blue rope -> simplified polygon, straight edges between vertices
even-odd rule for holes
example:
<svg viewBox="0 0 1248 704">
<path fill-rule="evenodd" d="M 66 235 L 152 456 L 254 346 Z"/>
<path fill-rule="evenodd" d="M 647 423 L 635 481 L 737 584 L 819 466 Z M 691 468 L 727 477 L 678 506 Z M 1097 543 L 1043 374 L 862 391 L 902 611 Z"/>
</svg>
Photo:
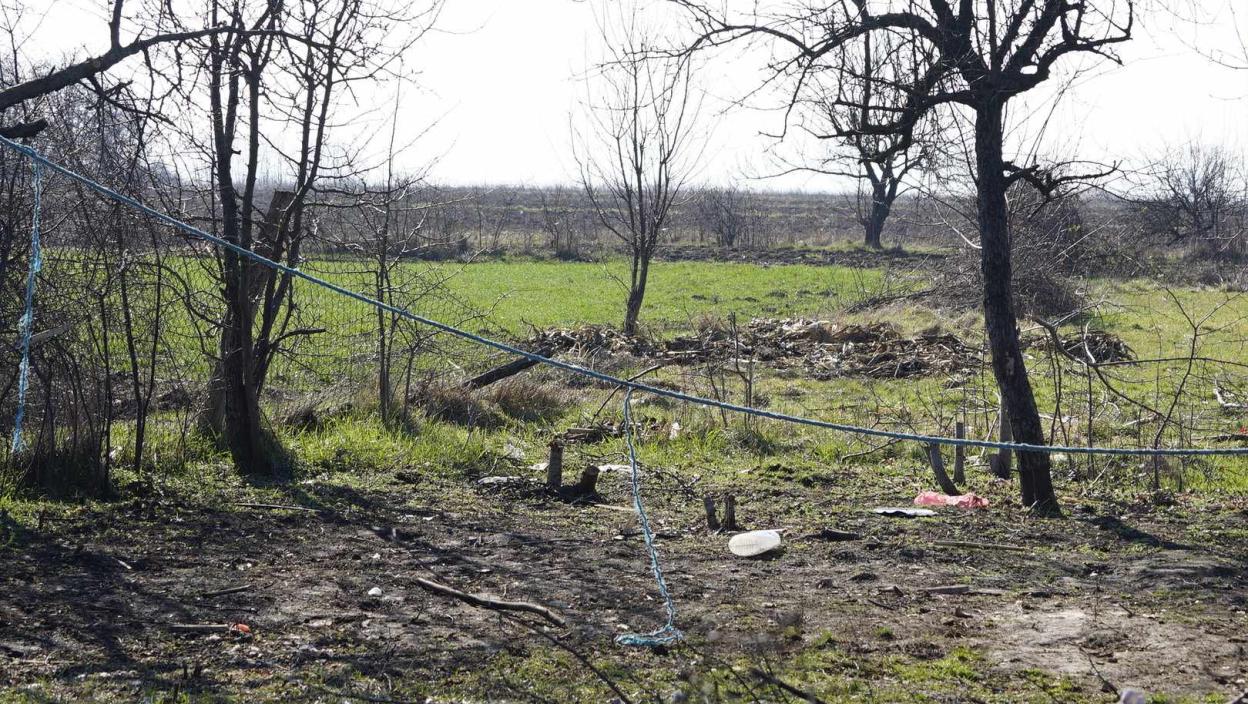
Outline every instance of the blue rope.
<svg viewBox="0 0 1248 704">
<path fill-rule="evenodd" d="M 658 554 L 654 544 L 654 535 L 641 499 L 640 474 L 633 437 L 633 428 L 631 414 L 631 400 L 633 389 L 626 391 L 623 408 L 625 435 L 629 456 L 634 507 L 638 515 L 653 573 L 660 592 L 664 600 L 667 616 L 665 626 L 653 632 L 644 634 L 624 634 L 616 637 L 616 642 L 622 645 L 646 647 L 654 647 L 670 643 L 682 638 L 683 634 L 674 624 L 676 614 L 674 601 L 670 593 L 660 565 Z"/>
<path fill-rule="evenodd" d="M 22 430 L 26 407 L 26 401 L 30 363 L 30 351 L 34 318 L 34 301 L 37 279 L 43 263 L 41 243 L 42 181 L 43 165 L 38 159 L 32 162 L 33 180 L 33 204 L 31 238 L 31 256 L 25 293 L 24 313 L 19 324 L 21 339 L 21 356 L 17 394 L 18 394 L 11 448 L 12 453 L 16 455 L 25 449 Z"/>
<path fill-rule="evenodd" d="M 419 315 L 402 308 L 373 299 L 295 268 L 274 261 L 180 221 L 53 162 L 30 148 L 0 136 L 0 143 L 112 200 L 127 205 L 193 237 L 226 249 L 246 258 L 365 304 L 463 339 L 555 368 L 634 391 L 640 391 L 696 405 L 774 420 L 864 436 L 939 445 L 1009 450 L 1024 452 L 1133 456 L 1248 456 L 1248 447 L 1230 448 L 1127 448 L 1045 445 L 970 439 L 902 432 L 837 423 L 750 407 L 697 396 L 616 377 L 572 363 L 550 358 Z"/>
</svg>

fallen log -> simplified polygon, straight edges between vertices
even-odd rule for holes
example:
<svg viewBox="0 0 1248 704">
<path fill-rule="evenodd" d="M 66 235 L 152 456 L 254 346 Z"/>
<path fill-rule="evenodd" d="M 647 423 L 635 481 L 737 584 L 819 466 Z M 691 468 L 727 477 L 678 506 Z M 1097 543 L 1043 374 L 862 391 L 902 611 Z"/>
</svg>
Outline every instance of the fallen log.
<svg viewBox="0 0 1248 704">
<path fill-rule="evenodd" d="M 824 528 L 819 531 L 801 536 L 799 539 L 815 539 L 835 542 L 856 541 L 862 539 L 862 535 L 857 533 Z"/>
<path fill-rule="evenodd" d="M 480 389 L 515 375 L 537 365 L 540 361 L 527 357 L 522 357 L 487 371 L 466 381 L 463 385 L 470 389 Z M 552 356 L 552 348 L 542 347 L 535 354 L 545 357 Z"/>
<path fill-rule="evenodd" d="M 562 627 L 566 625 L 565 619 L 543 606 L 526 602 L 517 602 L 505 601 L 482 595 L 476 595 L 461 591 L 424 578 L 416 578 L 416 583 L 426 590 L 444 596 L 450 597 L 478 607 L 499 611 L 518 611 L 536 614 L 556 625 Z"/>
</svg>

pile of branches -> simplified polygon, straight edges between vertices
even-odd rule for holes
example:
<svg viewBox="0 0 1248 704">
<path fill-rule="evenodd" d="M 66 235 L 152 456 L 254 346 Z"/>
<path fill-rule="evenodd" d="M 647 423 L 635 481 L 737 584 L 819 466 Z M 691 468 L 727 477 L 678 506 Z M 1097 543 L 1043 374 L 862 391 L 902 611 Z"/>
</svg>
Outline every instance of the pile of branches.
<svg viewBox="0 0 1248 704">
<path fill-rule="evenodd" d="M 534 345 L 548 345 L 562 352 L 585 354 L 607 353 L 624 354 L 678 364 L 695 364 L 733 359 L 766 362 L 777 368 L 803 368 L 814 379 L 828 379 L 838 377 L 903 378 L 957 372 L 980 364 L 980 351 L 964 343 L 954 335 L 933 333 L 910 337 L 903 337 L 896 327 L 887 323 L 841 325 L 828 321 L 797 318 L 760 318 L 738 328 L 722 325 L 707 325 L 699 333 L 656 342 L 627 336 L 608 328 L 589 326 L 581 328 L 538 331 L 530 341 Z"/>
<path fill-rule="evenodd" d="M 851 376 L 884 379 L 950 374 L 968 369 L 980 363 L 980 351 L 967 345 L 952 334 L 931 333 L 904 338 L 892 324 L 877 323 L 870 325 L 849 325 L 833 331 L 818 323 L 821 332 L 814 333 L 816 341 L 803 357 L 803 363 L 815 379 Z"/>
<path fill-rule="evenodd" d="M 1061 337 L 1058 343 L 1063 351 L 1069 355 L 1098 364 L 1136 360 L 1135 352 L 1120 338 L 1112 333 L 1098 330 L 1083 330 L 1074 334 Z M 1036 340 L 1034 344 L 1039 348 L 1051 349 L 1053 345 L 1052 337 L 1046 335 Z"/>
<path fill-rule="evenodd" d="M 614 328 L 600 325 L 587 325 L 576 328 L 552 328 L 535 330 L 529 340 L 530 349 L 547 349 L 554 353 L 570 354 L 574 356 L 585 357 L 626 354 L 636 357 L 655 357 L 662 353 L 662 349 L 644 337 L 628 335 Z"/>
</svg>

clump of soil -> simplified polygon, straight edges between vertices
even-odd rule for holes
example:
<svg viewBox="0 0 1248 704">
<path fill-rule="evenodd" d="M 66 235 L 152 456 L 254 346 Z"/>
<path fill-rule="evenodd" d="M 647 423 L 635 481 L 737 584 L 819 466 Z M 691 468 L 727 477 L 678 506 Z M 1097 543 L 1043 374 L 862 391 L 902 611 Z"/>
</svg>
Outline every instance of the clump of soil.
<svg viewBox="0 0 1248 704">
<path fill-rule="evenodd" d="M 839 377 L 901 378 L 954 373 L 979 363 L 980 353 L 951 334 L 930 333 L 905 338 L 893 324 L 885 323 L 839 325 L 830 321 L 799 318 L 758 318 L 734 331 L 725 325 L 707 325 L 698 334 L 681 336 L 665 341 L 654 341 L 628 336 L 609 328 L 594 326 L 570 329 L 551 329 L 538 331 L 529 342 L 559 351 L 588 355 L 603 353 L 623 354 L 681 364 L 695 364 L 739 358 L 768 363 L 775 368 L 801 368 L 814 379 L 829 379 Z"/>
</svg>

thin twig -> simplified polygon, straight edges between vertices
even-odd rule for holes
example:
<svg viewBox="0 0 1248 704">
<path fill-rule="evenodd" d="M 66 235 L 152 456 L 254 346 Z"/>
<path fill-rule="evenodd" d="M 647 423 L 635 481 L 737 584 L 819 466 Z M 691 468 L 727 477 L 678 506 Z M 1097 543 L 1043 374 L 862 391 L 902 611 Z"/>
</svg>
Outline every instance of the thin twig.
<svg viewBox="0 0 1248 704">
<path fill-rule="evenodd" d="M 424 578 L 416 578 L 416 583 L 428 591 L 457 599 L 478 607 L 499 611 L 520 611 L 536 614 L 561 627 L 566 625 L 565 619 L 543 606 L 526 602 L 515 602 L 499 600 L 487 596 L 470 594 Z"/>
<path fill-rule="evenodd" d="M 520 624 L 559 648 L 569 653 L 586 667 L 600 680 L 616 693 L 623 704 L 632 704 L 632 700 L 604 673 L 580 652 L 548 633 L 525 620 L 505 613 L 501 615 L 510 621 Z"/>
<path fill-rule="evenodd" d="M 242 584 L 240 585 L 219 590 L 199 593 L 199 598 L 213 598 L 242 592 L 252 588 L 252 584 Z"/>
<path fill-rule="evenodd" d="M 801 698 L 805 701 L 811 704 L 824 704 L 823 700 L 820 699 L 814 695 L 797 688 L 762 670 L 756 667 L 751 670 L 751 675 L 767 684 L 780 689 L 785 692 Z"/>
<path fill-rule="evenodd" d="M 944 547 L 956 547 L 978 549 L 985 549 L 1018 552 L 1029 552 L 1030 548 L 1026 547 L 1006 544 L 965 541 L 942 540 L 932 541 L 933 545 Z"/>
<path fill-rule="evenodd" d="M 615 386 L 591 418 L 591 423 L 598 418 L 598 417 L 615 396 L 621 387 Z M 663 368 L 664 364 L 660 363 L 652 366 L 626 379 L 626 381 L 635 381 L 653 372 Z"/>
</svg>

